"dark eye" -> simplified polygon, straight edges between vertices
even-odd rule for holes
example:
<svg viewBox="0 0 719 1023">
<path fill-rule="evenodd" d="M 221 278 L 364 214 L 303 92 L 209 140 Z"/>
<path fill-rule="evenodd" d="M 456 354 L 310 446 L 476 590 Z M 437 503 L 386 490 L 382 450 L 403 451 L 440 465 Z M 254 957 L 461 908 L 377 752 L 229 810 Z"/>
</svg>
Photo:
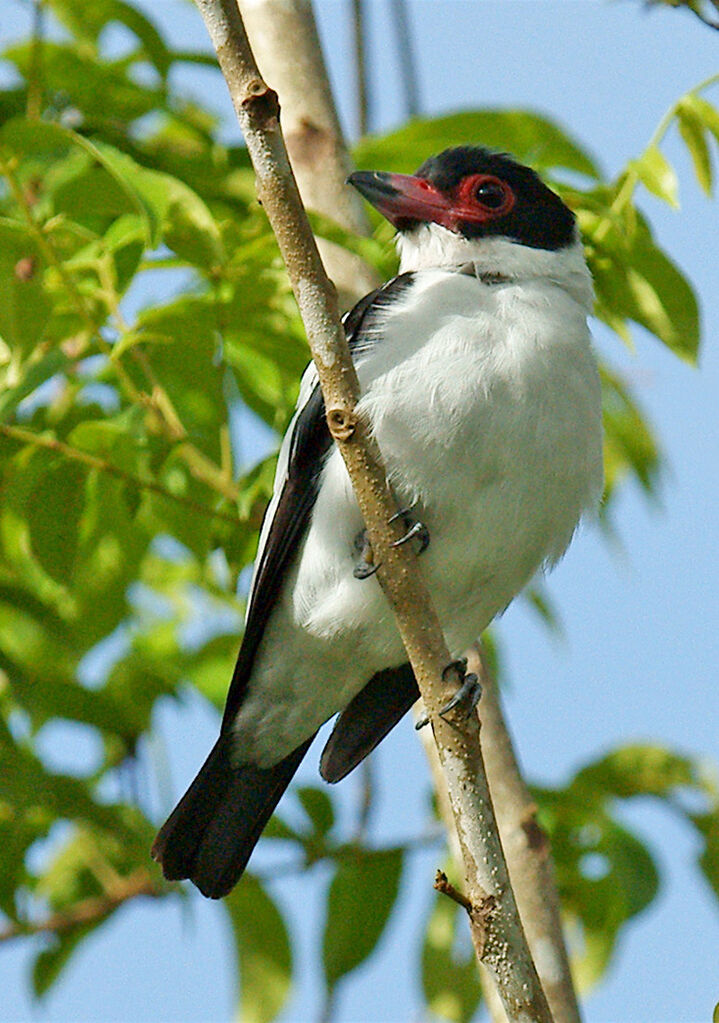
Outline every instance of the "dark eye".
<svg viewBox="0 0 719 1023">
<path fill-rule="evenodd" d="M 501 183 L 495 181 L 487 180 L 479 183 L 474 192 L 475 199 L 483 206 L 491 210 L 496 210 L 505 204 L 507 197 L 505 190 Z"/>
</svg>

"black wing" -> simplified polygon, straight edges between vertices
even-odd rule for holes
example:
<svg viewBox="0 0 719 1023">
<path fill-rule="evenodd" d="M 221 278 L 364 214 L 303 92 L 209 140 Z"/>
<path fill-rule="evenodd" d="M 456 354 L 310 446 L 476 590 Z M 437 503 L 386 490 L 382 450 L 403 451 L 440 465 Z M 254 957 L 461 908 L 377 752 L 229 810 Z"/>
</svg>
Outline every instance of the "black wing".
<svg viewBox="0 0 719 1023">
<path fill-rule="evenodd" d="M 223 731 L 231 723 L 244 698 L 256 653 L 270 615 L 281 590 L 288 566 L 297 550 L 307 527 L 317 497 L 322 469 L 333 442 L 326 423 L 324 401 L 318 383 L 296 418 L 292 436 L 286 476 L 267 537 L 258 557 L 259 561 L 251 594 L 244 635 L 227 698 L 222 725 Z M 343 323 L 350 348 L 355 356 L 375 343 L 374 331 L 379 313 L 410 285 L 415 275 L 406 272 L 394 278 L 362 299 L 344 316 Z"/>
<path fill-rule="evenodd" d="M 376 673 L 352 700 L 337 719 L 321 756 L 320 773 L 324 780 L 333 783 L 341 780 L 374 749 L 421 696 L 410 664 L 406 663 L 396 668 L 388 668 Z"/>
</svg>

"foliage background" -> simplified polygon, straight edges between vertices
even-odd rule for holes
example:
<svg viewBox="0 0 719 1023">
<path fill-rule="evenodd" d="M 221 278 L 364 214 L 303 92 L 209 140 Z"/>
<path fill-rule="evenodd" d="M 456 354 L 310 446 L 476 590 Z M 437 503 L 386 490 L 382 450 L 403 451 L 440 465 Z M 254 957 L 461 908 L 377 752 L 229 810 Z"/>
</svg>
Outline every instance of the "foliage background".
<svg viewBox="0 0 719 1023">
<path fill-rule="evenodd" d="M 619 494 L 613 516 L 627 553 L 617 559 L 597 536 L 584 532 L 549 586 L 562 615 L 568 643 L 547 644 L 546 631 L 523 606 L 510 610 L 501 626 L 507 674 L 513 683 L 509 713 L 529 775 L 545 784 L 563 784 L 575 770 L 617 742 L 650 737 L 687 752 L 715 755 L 716 689 L 711 655 L 715 647 L 717 557 L 712 525 L 716 518 L 716 209 L 701 197 L 683 146 L 671 135 L 665 150 L 680 170 L 682 211 L 678 216 L 645 194 L 640 198 L 662 243 L 683 268 L 703 298 L 705 333 L 700 375 L 682 364 L 639 330 L 634 331 L 637 352 L 629 357 L 600 329 L 597 342 L 620 365 L 652 418 L 669 457 L 658 499 L 651 507 L 633 484 Z M 569 126 L 612 175 L 641 151 L 664 111 L 677 97 L 716 69 L 716 37 L 699 25 L 668 10 L 646 18 L 636 7 L 567 2 L 505 5 L 413 3 L 426 112 L 495 105 L 543 108 Z M 41 1008 L 47 1019 L 225 1018 L 233 1001 L 233 961 L 220 910 L 194 899 L 190 910 L 171 897 L 161 904 L 132 903 L 78 951 Z M 637 801 L 617 811 L 651 845 L 665 881 L 651 909 L 627 928 L 608 979 L 589 1000 L 589 1019 L 707 1019 L 717 998 L 717 913 L 692 864 L 700 843 L 664 809 Z M 438 850 L 418 853 L 378 957 L 339 993 L 340 1018 L 405 1018 L 417 1002 L 417 920 L 422 918 Z M 380 798 L 371 838 L 386 845 L 419 831 L 426 817 L 426 772 L 415 740 L 405 728 L 379 753 L 376 775 Z M 316 1016 L 317 966 L 312 954 L 324 910 L 319 893 L 331 869 L 321 863 L 310 878 L 272 886 L 273 894 L 296 923 L 299 985 L 286 1018 Z M 165 703 L 156 716 L 157 731 L 168 745 L 173 783 L 178 791 L 205 753 L 217 719 L 196 696 L 178 707 Z M 402 114 L 383 6 L 372 5 L 376 128 L 389 128 Z M 85 774 L 98 755 L 96 741 L 82 728 L 51 722 L 40 733 L 39 747 L 48 768 Z M 351 125 L 345 13 L 342 4 L 320 4 L 318 11 L 342 107 Z M 207 47 L 191 5 L 172 1 L 153 6 L 176 48 Z M 2 951 L 10 1018 L 30 1017 L 22 976 L 38 949 L 18 945 Z M 186 86 L 227 117 L 225 139 L 236 138 L 219 79 L 211 71 L 183 69 Z M 161 274 L 128 298 L 123 310 L 129 322 L 144 305 L 169 297 Z M 242 455 L 248 464 L 272 439 L 245 416 Z M 351 825 L 358 793 L 356 781 L 333 791 L 342 825 Z M 75 495 L 76 476 L 52 464 L 49 485 L 65 503 Z M 111 776 L 107 799 L 128 795 L 132 770 Z M 256 863 L 265 874 L 287 854 L 269 848 Z M 204 672 L 202 679 L 219 694 L 225 684 L 224 669 Z M 56 573 L 66 569 L 52 561 L 64 547 L 62 537 L 43 551 Z M 143 793 L 143 804 L 160 817 L 160 798 L 152 791 Z M 88 590 L 88 611 L 101 635 L 100 609 Z M 99 451 L 123 459 L 123 446 L 106 443 Z M 51 536 L 40 505 L 36 534 Z M 309 761 L 300 780 L 315 784 L 314 765 Z M 110 517 L 117 509 L 107 497 L 99 507 Z M 171 651 L 159 644 L 158 665 L 166 662 Z M 19 27 L 29 10 L 12 6 Z M 288 820 L 301 821 L 296 805 L 287 807 Z M 6 643 L 15 624 L 5 617 Z M 287 364 L 286 395 L 295 366 Z M 142 611 L 142 590 L 134 595 Z M 101 115 L 103 96 L 94 99 Z"/>
</svg>

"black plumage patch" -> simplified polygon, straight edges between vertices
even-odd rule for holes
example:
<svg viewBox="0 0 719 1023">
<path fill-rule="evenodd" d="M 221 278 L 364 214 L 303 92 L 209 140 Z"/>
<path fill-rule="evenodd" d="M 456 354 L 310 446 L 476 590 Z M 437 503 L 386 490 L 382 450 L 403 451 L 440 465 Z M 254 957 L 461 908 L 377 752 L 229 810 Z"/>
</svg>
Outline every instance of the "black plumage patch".
<svg viewBox="0 0 719 1023">
<path fill-rule="evenodd" d="M 572 212 L 532 169 L 517 162 L 506 154 L 492 151 L 482 147 L 462 146 L 449 149 L 426 160 L 416 172 L 416 176 L 428 181 L 443 193 L 449 194 L 469 175 L 484 174 L 496 177 L 507 183 L 515 194 L 516 203 L 506 216 L 480 223 L 466 221 L 457 226 L 464 237 L 502 236 L 530 247 L 556 251 L 571 244 L 575 236 L 575 219 Z"/>
<path fill-rule="evenodd" d="M 375 674 L 339 716 L 323 751 L 320 763 L 320 774 L 327 782 L 338 782 L 354 769 L 382 740 L 421 696 L 410 664 L 406 663 L 396 668 L 386 669 Z"/>
<path fill-rule="evenodd" d="M 326 421 L 324 400 L 318 383 L 297 417 L 292 436 L 287 474 L 264 547 L 260 553 L 243 639 L 229 690 L 223 717 L 222 730 L 231 725 L 246 693 L 255 657 L 270 615 L 281 590 L 288 566 L 296 553 L 309 523 L 318 492 L 322 470 L 333 443 Z M 414 279 L 414 274 L 406 273 L 394 278 L 358 302 L 344 318 L 345 332 L 354 358 L 379 341 L 378 329 L 383 311 L 404 292 Z"/>
</svg>

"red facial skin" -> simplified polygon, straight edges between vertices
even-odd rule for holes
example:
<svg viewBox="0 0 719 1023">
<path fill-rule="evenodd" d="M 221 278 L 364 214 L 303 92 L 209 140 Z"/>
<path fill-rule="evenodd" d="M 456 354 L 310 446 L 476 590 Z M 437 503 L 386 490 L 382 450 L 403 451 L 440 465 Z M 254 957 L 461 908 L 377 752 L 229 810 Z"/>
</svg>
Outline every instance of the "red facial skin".
<svg viewBox="0 0 719 1023">
<path fill-rule="evenodd" d="M 352 176 L 351 181 L 394 227 L 401 227 L 408 221 L 430 221 L 456 232 L 460 223 L 484 223 L 504 216 L 512 210 L 516 200 L 513 191 L 504 181 L 492 175 L 476 174 L 467 176 L 449 193 L 440 192 L 430 181 L 414 176 L 384 173 L 372 175 L 362 173 Z M 481 185 L 491 190 L 493 202 L 499 201 L 498 205 L 485 204 L 476 194 Z"/>
</svg>

